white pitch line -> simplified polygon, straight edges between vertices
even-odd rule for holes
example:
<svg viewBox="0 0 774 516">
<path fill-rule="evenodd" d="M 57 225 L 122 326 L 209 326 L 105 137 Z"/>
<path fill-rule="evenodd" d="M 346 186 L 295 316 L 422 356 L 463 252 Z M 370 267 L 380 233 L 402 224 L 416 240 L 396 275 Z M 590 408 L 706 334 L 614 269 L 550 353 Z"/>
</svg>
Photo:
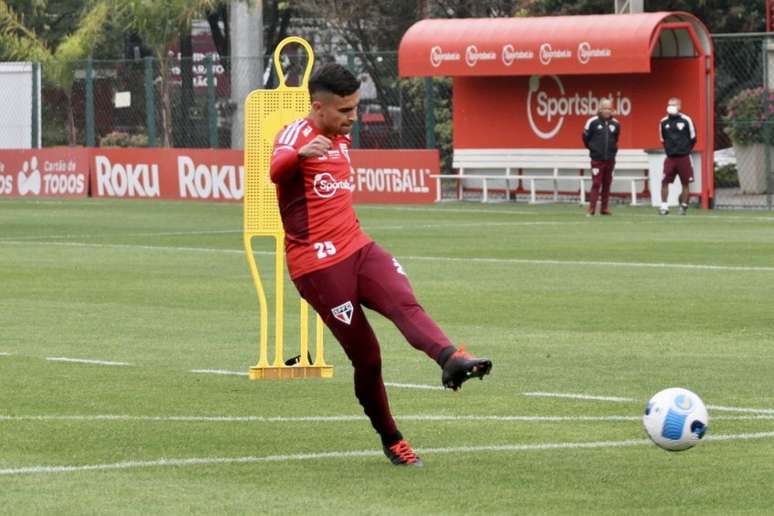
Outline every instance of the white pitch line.
<svg viewBox="0 0 774 516">
<path fill-rule="evenodd" d="M 384 206 L 362 205 L 357 205 L 355 210 L 382 210 L 408 212 L 446 213 L 472 213 L 491 214 L 520 215 L 529 215 L 534 216 L 543 214 L 537 211 L 515 210 L 491 209 L 492 210 L 474 208 L 470 209 L 460 208 L 438 208 L 430 207 L 424 208 L 420 207 L 396 206 Z"/>
<path fill-rule="evenodd" d="M 11 356 L 12 354 L 13 353 L 4 352 L 0 352 L 0 356 Z"/>
<path fill-rule="evenodd" d="M 443 386 L 420 384 L 394 383 L 396 382 L 384 382 L 384 385 L 389 387 L 404 388 L 414 389 L 431 390 L 446 390 Z"/>
<path fill-rule="evenodd" d="M 711 405 L 707 405 L 706 408 L 712 410 L 724 412 L 752 413 L 755 414 L 774 414 L 774 409 L 766 408 L 733 407 L 727 406 Z"/>
<path fill-rule="evenodd" d="M 244 372 L 224 370 L 218 369 L 195 369 L 189 371 L 193 373 L 204 374 L 228 375 L 235 376 L 248 376 L 248 373 Z"/>
<path fill-rule="evenodd" d="M 235 254 L 244 255 L 244 250 L 212 248 L 190 247 L 158 246 L 126 244 L 103 244 L 83 242 L 60 242 L 38 241 L 26 241 L 10 240 L 8 241 L 0 241 L 0 244 L 25 245 L 55 246 L 83 248 L 125 249 L 144 250 L 167 252 L 196 252 L 222 254 Z M 254 254 L 259 255 L 274 255 L 274 252 L 264 251 L 255 251 Z"/>
<path fill-rule="evenodd" d="M 158 422 L 246 422 L 269 423 L 340 422 L 363 421 L 367 420 L 366 416 L 348 415 L 320 416 L 141 416 L 119 415 L 34 415 L 22 416 L 0 415 L 0 421 L 135 421 Z M 477 422 L 489 421 L 500 422 L 560 422 L 577 421 L 598 422 L 637 421 L 642 419 L 638 416 L 524 416 L 514 415 L 510 416 L 484 415 L 406 415 L 394 417 L 400 421 L 453 422 L 464 422 L 468 421 Z"/>
<path fill-rule="evenodd" d="M 40 239 L 64 239 L 87 238 L 104 238 L 158 236 L 184 236 L 230 234 L 243 233 L 243 230 L 238 230 L 231 229 L 227 230 L 211 230 L 189 231 L 163 232 L 145 232 L 123 233 L 99 234 L 95 233 L 89 234 L 58 234 L 44 235 L 26 236 L 22 235 L 10 237 L 0 237 L 0 242 L 7 241 L 24 241 Z"/>
<path fill-rule="evenodd" d="M 567 260 L 553 260 L 502 258 L 468 257 L 426 256 L 400 256 L 400 260 L 413 260 L 420 261 L 511 264 L 544 265 L 575 266 L 600 266 L 667 269 L 672 268 L 694 270 L 759 272 L 774 272 L 774 267 L 760 266 L 742 266 L 646 262 L 575 261 Z M 83 247 L 100 248 L 131 249 L 180 252 L 181 251 L 230 254 L 244 254 L 242 250 L 210 248 L 131 245 L 121 244 L 96 244 L 76 242 L 2 241 L 3 244 Z M 273 252 L 265 251 L 254 251 L 255 255 L 273 255 Z"/>
<path fill-rule="evenodd" d="M 380 457 L 383 453 L 379 450 L 361 450 L 359 451 L 340 451 L 316 453 L 305 453 L 262 456 L 222 457 L 176 459 L 161 458 L 157 460 L 120 462 L 114 463 L 82 465 L 45 465 L 0 469 L 0 476 L 15 476 L 37 474 L 68 473 L 91 471 L 121 470 L 154 467 L 206 466 L 212 465 L 305 461 L 327 459 L 347 458 Z M 418 453 L 437 454 L 448 454 L 494 452 L 520 452 L 577 449 L 590 449 L 641 446 L 652 446 L 652 441 L 645 439 L 636 440 L 544 443 L 532 444 L 514 444 L 416 449 Z M 729 441 L 774 438 L 774 431 L 753 433 L 707 436 L 706 441 Z"/>
<path fill-rule="evenodd" d="M 726 265 L 692 264 L 649 262 L 626 262 L 604 261 L 570 260 L 552 260 L 504 258 L 423 256 L 401 256 L 400 260 L 426 260 L 435 262 L 448 261 L 458 261 L 478 263 L 545 265 L 576 266 L 594 266 L 617 267 L 648 268 L 667 269 L 672 268 L 694 270 L 723 271 L 768 272 L 774 272 L 774 267 L 764 266 L 736 266 Z"/>
<path fill-rule="evenodd" d="M 45 360 L 57 362 L 78 363 L 98 365 L 119 366 L 130 366 L 131 364 L 126 362 L 108 361 L 104 360 L 88 359 L 81 359 L 62 357 L 46 357 Z"/>
<path fill-rule="evenodd" d="M 655 262 L 621 262 L 611 261 L 565 260 L 526 259 L 512 258 L 428 256 L 410 256 L 398 256 L 399 260 L 417 261 L 479 263 L 529 265 L 586 266 L 593 266 L 631 268 L 670 269 L 712 271 L 765 272 L 774 272 L 774 266 L 745 266 L 702 264 Z M 233 249 L 157 246 L 118 244 L 98 244 L 79 242 L 16 241 L 2 241 L 0 244 L 56 246 L 96 248 L 150 250 L 154 251 L 191 252 L 234 254 L 242 255 L 245 251 Z M 254 251 L 255 255 L 274 255 L 269 251 Z"/>
<path fill-rule="evenodd" d="M 471 208 L 473 209 L 457 208 L 429 207 L 424 208 L 420 207 L 388 206 L 376 206 L 358 205 L 356 209 L 377 210 L 402 211 L 409 211 L 433 213 L 480 213 L 494 215 L 520 215 L 543 216 L 568 216 L 567 212 L 534 210 L 533 211 L 502 209 L 495 208 L 487 209 Z M 698 216 L 690 217 L 691 222 L 696 221 L 717 219 L 730 222 L 741 221 L 757 221 L 770 222 L 774 223 L 774 216 L 749 216 L 715 215 L 703 214 Z M 637 217 L 658 219 L 655 213 L 651 214 L 627 212 L 624 217 Z"/>
<path fill-rule="evenodd" d="M 600 396 L 583 394 L 565 393 L 541 392 L 525 392 L 521 395 L 533 397 L 544 397 L 561 398 L 585 400 L 621 402 L 633 402 L 638 400 L 632 398 L 609 396 Z"/>
<path fill-rule="evenodd" d="M 120 422 L 124 421 L 163 422 L 261 423 L 330 423 L 360 421 L 367 421 L 366 416 L 350 415 L 316 416 L 149 416 L 111 415 L 0 415 L 0 422 L 47 421 L 91 421 Z M 510 415 L 421 415 L 412 415 L 394 416 L 401 421 L 436 422 L 528 422 L 546 423 L 561 422 L 619 422 L 640 421 L 642 416 L 622 415 L 594 416 L 544 416 Z M 735 421 L 774 420 L 774 414 L 758 414 L 756 415 L 724 416 L 711 417 L 712 421 Z"/>
<path fill-rule="evenodd" d="M 305 422 L 346 422 L 368 419 L 364 416 L 300 416 L 296 417 L 284 416 L 142 416 L 120 415 L 36 415 L 20 416 L 0 415 L 0 421 L 133 421 L 156 422 L 254 422 L 265 423 L 288 422 L 296 423 Z"/>
<path fill-rule="evenodd" d="M 378 226 L 364 225 L 362 228 L 368 231 L 381 230 L 427 229 L 453 228 L 476 227 L 474 228 L 490 227 L 517 226 L 547 226 L 588 224 L 588 221 L 531 221 L 515 222 L 511 221 L 505 222 L 479 222 L 457 223 L 416 224 L 404 225 L 394 225 Z"/>
<path fill-rule="evenodd" d="M 542 397 L 561 398 L 581 400 L 621 402 L 645 402 L 632 398 L 609 396 L 602 396 L 582 394 L 566 393 L 538 392 L 525 392 L 521 395 L 535 397 Z M 758 414 L 774 414 L 774 409 L 768 408 L 737 407 L 718 405 L 706 405 L 706 409 L 723 412 L 732 412 Z"/>
</svg>

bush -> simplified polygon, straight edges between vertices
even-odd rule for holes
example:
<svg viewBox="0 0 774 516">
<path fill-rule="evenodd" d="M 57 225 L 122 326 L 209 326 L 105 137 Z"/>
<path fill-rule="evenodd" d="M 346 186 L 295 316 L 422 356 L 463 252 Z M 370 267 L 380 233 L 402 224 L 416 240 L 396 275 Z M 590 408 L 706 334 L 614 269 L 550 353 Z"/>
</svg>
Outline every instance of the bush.
<svg viewBox="0 0 774 516">
<path fill-rule="evenodd" d="M 113 131 L 100 138 L 100 147 L 147 147 L 148 143 L 148 136 L 142 133 L 134 134 L 118 131 Z"/>
<path fill-rule="evenodd" d="M 768 118 L 770 123 L 774 122 L 774 110 L 770 107 L 767 114 L 767 104 L 774 102 L 774 95 L 766 100 L 763 87 L 743 90 L 730 99 L 726 107 L 726 115 L 722 118 L 726 126 L 724 130 L 729 136 L 733 143 L 745 145 L 764 142 L 764 125 Z"/>
<path fill-rule="evenodd" d="M 738 173 L 734 163 L 715 168 L 714 175 L 715 186 L 719 188 L 728 188 L 739 187 Z"/>
</svg>

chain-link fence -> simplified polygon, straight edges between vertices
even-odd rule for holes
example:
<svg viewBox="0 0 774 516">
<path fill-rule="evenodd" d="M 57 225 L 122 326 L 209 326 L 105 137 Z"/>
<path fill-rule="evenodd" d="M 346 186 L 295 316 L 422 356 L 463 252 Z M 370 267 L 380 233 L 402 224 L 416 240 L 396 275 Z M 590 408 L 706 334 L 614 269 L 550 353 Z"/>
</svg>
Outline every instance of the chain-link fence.
<svg viewBox="0 0 774 516">
<path fill-rule="evenodd" d="M 57 88 L 46 86 L 43 90 L 43 146 L 59 145 L 241 148 L 242 122 L 237 113 L 244 96 L 234 86 L 239 80 L 251 84 L 250 90 L 262 84 L 275 88 L 277 81 L 273 67 L 263 66 L 262 61 L 234 58 L 221 60 L 215 55 L 184 59 L 170 58 L 164 62 L 151 58 L 115 61 L 86 61 L 78 64 L 72 89 L 69 95 Z M 451 149 L 450 81 L 442 79 L 399 79 L 397 73 L 397 54 L 392 52 L 370 54 L 316 55 L 317 63 L 335 61 L 348 66 L 362 81 L 359 120 L 352 133 L 355 148 L 441 148 L 446 157 Z M 305 68 L 307 57 L 285 52 L 282 57 L 288 85 L 298 85 Z"/>
<path fill-rule="evenodd" d="M 761 35 L 714 35 L 716 78 L 715 86 L 716 156 L 715 181 L 715 206 L 721 208 L 735 208 L 772 209 L 772 195 L 774 191 L 772 180 L 772 162 L 774 158 L 772 132 L 774 121 L 774 38 Z"/>
</svg>

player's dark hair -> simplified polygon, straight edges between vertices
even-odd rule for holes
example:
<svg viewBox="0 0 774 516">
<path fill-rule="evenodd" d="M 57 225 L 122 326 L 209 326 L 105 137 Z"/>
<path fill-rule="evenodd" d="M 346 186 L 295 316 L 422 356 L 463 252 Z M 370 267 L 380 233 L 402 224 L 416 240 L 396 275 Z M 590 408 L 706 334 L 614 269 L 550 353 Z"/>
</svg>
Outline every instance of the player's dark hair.
<svg viewBox="0 0 774 516">
<path fill-rule="evenodd" d="M 355 77 L 346 67 L 335 63 L 326 63 L 320 67 L 312 74 L 308 85 L 310 96 L 314 96 L 317 92 L 325 92 L 332 93 L 339 96 L 347 96 L 356 92 L 360 86 L 360 80 Z"/>
</svg>

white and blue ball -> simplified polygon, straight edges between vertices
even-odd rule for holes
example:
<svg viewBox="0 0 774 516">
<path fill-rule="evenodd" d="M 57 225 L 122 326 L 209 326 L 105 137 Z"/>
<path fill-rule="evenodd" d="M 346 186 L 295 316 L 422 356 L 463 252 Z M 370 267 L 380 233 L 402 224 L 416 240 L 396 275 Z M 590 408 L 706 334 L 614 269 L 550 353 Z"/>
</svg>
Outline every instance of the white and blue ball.
<svg viewBox="0 0 774 516">
<path fill-rule="evenodd" d="M 698 395 L 689 390 L 682 388 L 669 388 L 659 392 L 652 397 L 648 403 L 643 418 L 643 424 L 646 431 L 655 444 L 664 449 L 671 451 L 679 451 L 689 449 L 698 443 L 705 436 L 709 423 L 709 419 L 706 407 Z"/>
</svg>

